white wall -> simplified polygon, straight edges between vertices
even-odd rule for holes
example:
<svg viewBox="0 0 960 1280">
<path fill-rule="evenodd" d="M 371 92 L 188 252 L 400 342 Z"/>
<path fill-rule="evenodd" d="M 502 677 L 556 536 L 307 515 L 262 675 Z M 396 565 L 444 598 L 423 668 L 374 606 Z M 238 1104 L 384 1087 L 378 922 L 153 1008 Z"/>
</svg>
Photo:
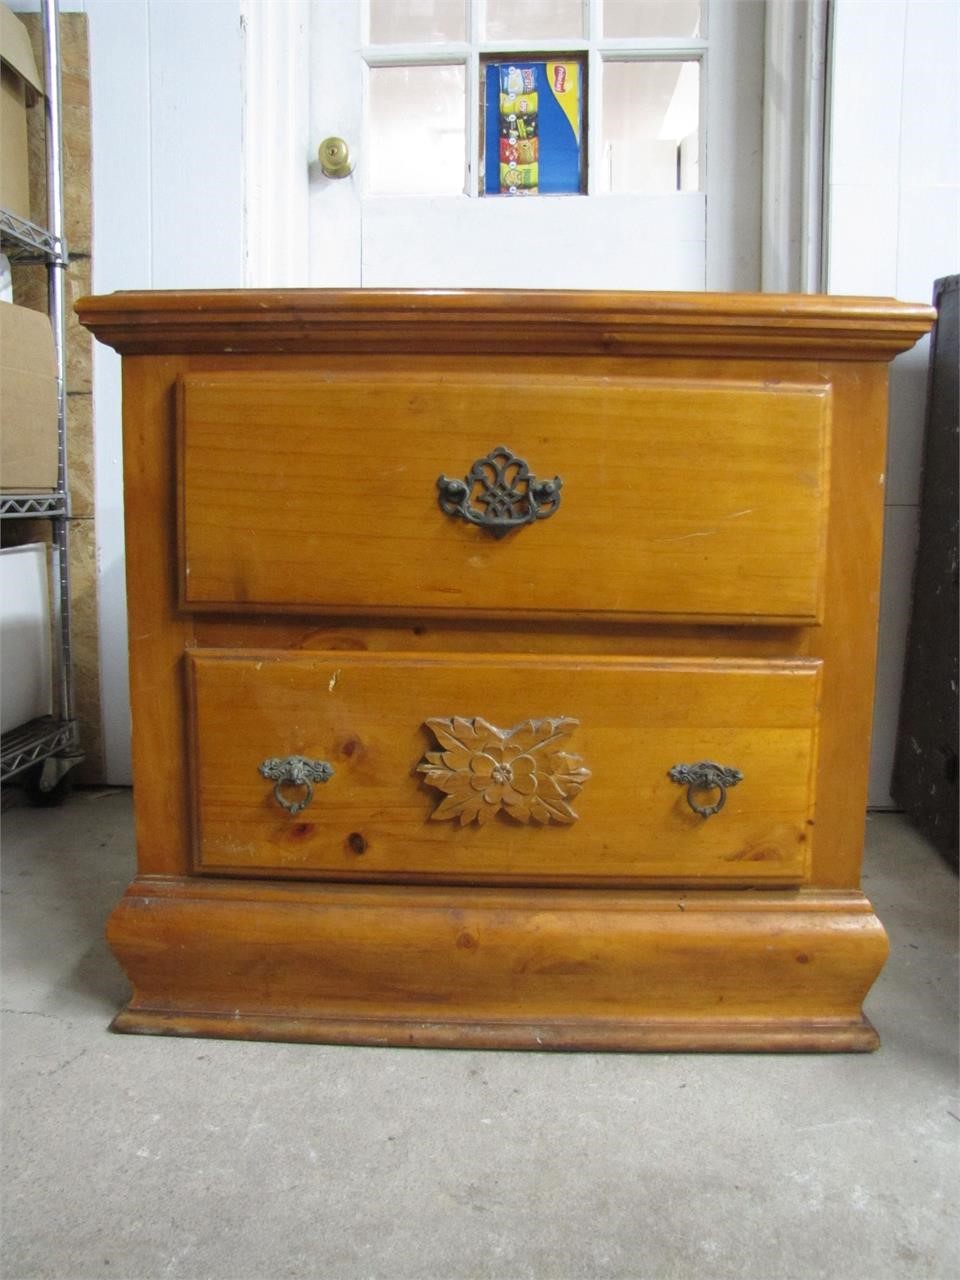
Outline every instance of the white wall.
<svg viewBox="0 0 960 1280">
<path fill-rule="evenodd" d="M 205 0 L 201 3 L 161 0 L 84 0 L 90 39 L 94 211 L 93 288 L 99 294 L 119 289 L 240 287 L 243 267 L 242 122 L 242 41 L 239 0 Z M 101 679 L 107 781 L 119 784 L 131 781 L 123 549 L 119 356 L 96 343 L 94 366 L 96 441 L 96 513 L 100 584 Z"/>
<path fill-rule="evenodd" d="M 93 177 L 93 288 L 98 294 L 120 289 L 241 287 L 243 270 L 242 63 L 241 0 L 61 0 L 61 10 L 87 12 L 90 44 Z M 99 591 L 102 708 L 107 779 L 116 785 L 131 782 L 129 702 L 123 544 L 120 360 L 113 351 L 95 343 L 94 356 L 96 521 Z M 11 7 L 22 12 L 39 10 L 39 0 L 12 0 Z"/>
<path fill-rule="evenodd" d="M 828 179 L 828 291 L 835 293 L 893 296 L 909 301 L 930 301 L 935 278 L 960 271 L 960 7 L 956 0 L 834 0 L 834 20 L 830 155 Z M 897 725 L 918 521 L 928 341 L 896 360 L 891 373 L 891 403 L 879 659 L 870 795 L 873 806 L 891 806 L 889 787 Z"/>
</svg>

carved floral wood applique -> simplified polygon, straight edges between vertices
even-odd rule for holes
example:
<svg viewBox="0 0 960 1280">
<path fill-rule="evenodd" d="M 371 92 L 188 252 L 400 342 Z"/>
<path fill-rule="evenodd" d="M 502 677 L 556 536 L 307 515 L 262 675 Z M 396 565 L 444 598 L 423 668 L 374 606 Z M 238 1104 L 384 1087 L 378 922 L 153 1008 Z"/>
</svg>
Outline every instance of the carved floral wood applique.
<svg viewBox="0 0 960 1280">
<path fill-rule="evenodd" d="M 428 753 L 417 768 L 426 783 L 447 794 L 430 816 L 433 820 L 457 819 L 462 827 L 475 820 L 481 826 L 501 811 L 520 823 L 574 823 L 578 816 L 569 803 L 591 775 L 580 758 L 561 749 L 580 721 L 572 718 L 549 718 L 525 721 L 509 729 L 499 729 L 481 718 L 430 718 L 425 723 L 443 750 Z"/>
</svg>

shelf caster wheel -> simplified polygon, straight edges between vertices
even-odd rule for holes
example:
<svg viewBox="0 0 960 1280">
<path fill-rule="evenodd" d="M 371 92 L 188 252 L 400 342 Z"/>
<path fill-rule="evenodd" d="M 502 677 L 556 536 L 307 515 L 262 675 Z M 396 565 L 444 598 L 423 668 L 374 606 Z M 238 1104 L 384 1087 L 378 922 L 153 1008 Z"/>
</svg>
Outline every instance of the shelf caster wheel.
<svg viewBox="0 0 960 1280">
<path fill-rule="evenodd" d="M 35 807 L 55 807 L 61 805 L 73 791 L 74 780 L 72 768 L 80 760 L 51 757 L 23 773 L 21 785 L 29 803 Z"/>
</svg>

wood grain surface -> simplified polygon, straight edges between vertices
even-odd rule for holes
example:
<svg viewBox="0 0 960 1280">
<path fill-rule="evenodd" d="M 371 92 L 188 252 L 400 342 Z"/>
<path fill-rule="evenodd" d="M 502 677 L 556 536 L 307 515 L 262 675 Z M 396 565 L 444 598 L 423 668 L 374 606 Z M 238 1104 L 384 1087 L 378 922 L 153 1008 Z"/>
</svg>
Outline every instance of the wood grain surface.
<svg viewBox="0 0 960 1280">
<path fill-rule="evenodd" d="M 824 556 L 830 387 L 655 379 L 489 370 L 472 375 L 393 365 L 359 376 L 330 369 L 321 377 L 228 374 L 183 378 L 180 395 L 181 574 L 183 607 L 350 611 L 377 614 L 402 610 L 618 618 L 646 615 L 811 623 L 819 617 Z M 443 512 L 437 502 L 440 475 L 463 480 L 475 462 L 501 443 L 521 457 L 539 479 L 562 478 L 561 502 L 555 514 L 497 540 L 486 531 Z"/>
<path fill-rule="evenodd" d="M 911 346 L 930 329 L 936 313 L 929 305 L 904 303 L 888 298 L 771 294 L 502 290 L 300 290 L 226 290 L 123 292 L 81 299 L 76 306 L 81 320 L 101 340 L 124 354 L 406 353 L 492 355 L 584 355 L 711 357 L 715 356 L 887 360 Z"/>
<path fill-rule="evenodd" d="M 876 1048 L 876 1035 L 859 1008 L 887 953 L 886 936 L 863 895 L 772 891 L 677 894 L 558 890 L 420 889 L 197 880 L 135 881 L 110 921 L 109 940 L 134 984 L 134 997 L 114 1025 L 120 1030 L 265 1039 L 312 1039 L 353 1043 L 495 1048 L 824 1050 Z"/>
<path fill-rule="evenodd" d="M 932 309 L 877 299 L 672 295 L 303 291 L 120 294 L 80 303 L 81 318 L 124 353 L 124 442 L 138 877 L 110 920 L 109 939 L 135 988 L 118 1030 L 384 1044 L 637 1049 L 870 1049 L 878 1042 L 859 1009 L 887 953 L 884 932 L 859 890 L 879 592 L 888 360 L 929 328 Z M 569 824 L 449 823 L 430 819 L 439 797 L 416 767 L 437 746 L 426 719 L 479 715 L 502 727 L 552 715 L 579 721 L 568 742 L 588 770 Z M 502 442 L 565 487 L 557 515 L 494 544 L 430 507 L 438 474 L 463 475 L 476 457 Z M 280 812 L 259 761 L 292 752 L 329 756 L 336 772 L 304 814 Z M 721 814 L 697 819 L 665 770 L 700 755 L 744 771 Z"/>
<path fill-rule="evenodd" d="M 819 664 L 550 659 L 515 656 L 463 659 L 396 654 L 320 655 L 225 651 L 193 653 L 190 666 L 194 726 L 198 869 L 344 878 L 491 881 L 717 881 L 752 884 L 802 881 L 809 861 Z M 547 716 L 576 719 L 568 744 L 592 774 L 575 801 L 576 823 L 527 826 L 500 814 L 484 826 L 431 820 L 440 797 L 417 772 L 418 763 L 437 745 L 425 722 L 432 716 L 480 717 L 506 727 Z M 284 812 L 258 768 L 263 759 L 295 755 L 329 761 L 336 772 L 301 813 Z M 705 820 L 691 810 L 685 789 L 667 776 L 673 765 L 711 759 L 740 768 L 745 780 L 729 790 L 723 811 Z"/>
</svg>

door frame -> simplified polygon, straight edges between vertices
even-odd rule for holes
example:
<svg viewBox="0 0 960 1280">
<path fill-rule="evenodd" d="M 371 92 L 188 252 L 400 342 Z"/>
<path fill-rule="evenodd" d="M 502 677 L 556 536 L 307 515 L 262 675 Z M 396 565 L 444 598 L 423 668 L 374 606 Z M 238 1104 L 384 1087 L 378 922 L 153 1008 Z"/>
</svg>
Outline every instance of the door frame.
<svg viewBox="0 0 960 1280">
<path fill-rule="evenodd" d="M 716 176 L 730 171 L 714 150 L 707 206 L 706 288 L 720 291 L 758 288 L 766 292 L 817 292 L 823 289 L 826 114 L 829 62 L 829 0 L 757 0 L 765 9 L 759 228 L 741 214 L 746 195 Z M 249 287 L 298 287 L 310 279 L 310 185 L 317 176 L 316 139 L 310 136 L 311 0 L 241 0 L 241 25 L 244 37 L 243 92 L 244 286 Z M 712 76 L 721 75 L 733 49 L 711 48 Z M 759 275 L 757 279 L 750 240 L 759 237 Z"/>
</svg>

